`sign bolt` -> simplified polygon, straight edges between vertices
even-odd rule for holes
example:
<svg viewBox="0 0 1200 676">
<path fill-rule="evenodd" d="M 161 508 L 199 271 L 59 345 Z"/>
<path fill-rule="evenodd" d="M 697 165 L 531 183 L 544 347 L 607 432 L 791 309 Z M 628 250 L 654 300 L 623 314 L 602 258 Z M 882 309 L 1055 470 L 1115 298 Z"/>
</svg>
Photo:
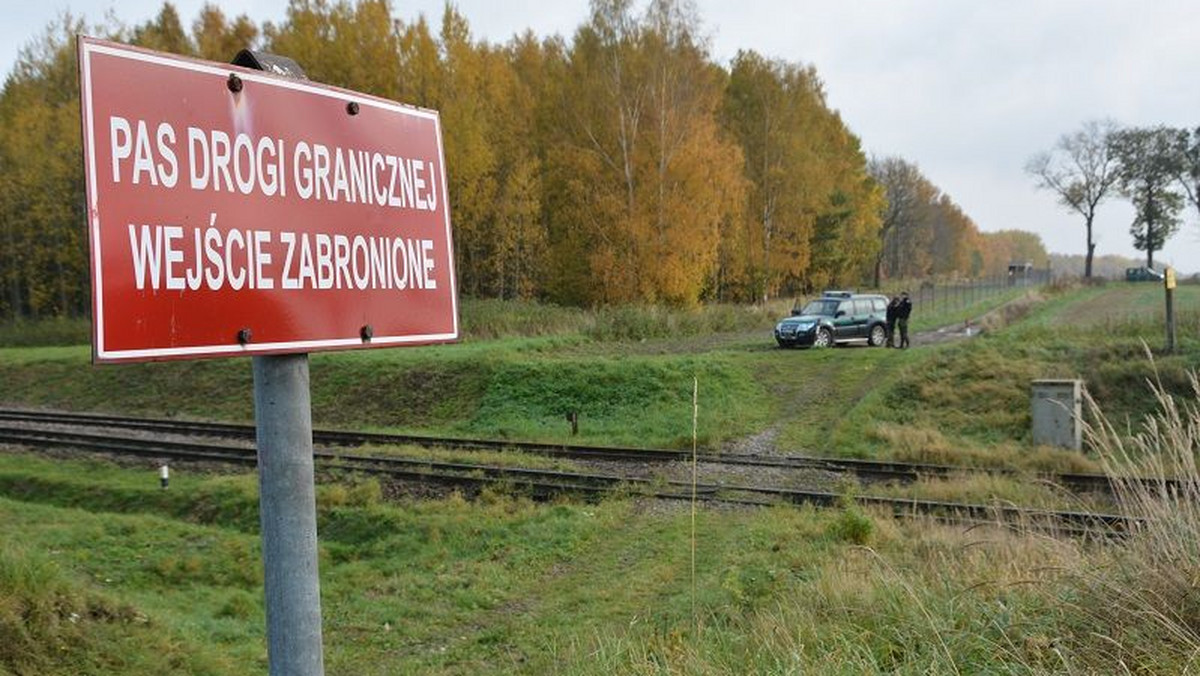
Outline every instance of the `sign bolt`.
<svg viewBox="0 0 1200 676">
<path fill-rule="evenodd" d="M 352 101 L 346 104 L 346 110 L 349 115 L 354 116 L 359 113 L 359 103 Z"/>
<path fill-rule="evenodd" d="M 239 344 L 244 345 L 252 341 L 252 331 L 248 328 L 243 328 L 238 331 L 236 338 Z"/>
<path fill-rule="evenodd" d="M 230 91 L 236 93 L 242 91 L 243 87 L 243 82 L 239 76 L 231 73 L 227 80 L 227 86 Z"/>
<path fill-rule="evenodd" d="M 363 342 L 370 342 L 373 336 L 373 327 L 369 324 L 368 324 L 361 327 L 360 332 L 360 336 Z"/>
</svg>

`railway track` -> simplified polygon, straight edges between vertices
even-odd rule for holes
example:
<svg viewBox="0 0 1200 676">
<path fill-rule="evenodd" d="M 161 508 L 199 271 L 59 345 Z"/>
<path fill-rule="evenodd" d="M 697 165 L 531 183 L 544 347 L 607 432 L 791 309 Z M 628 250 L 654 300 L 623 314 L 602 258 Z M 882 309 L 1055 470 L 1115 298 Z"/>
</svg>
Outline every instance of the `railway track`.
<svg viewBox="0 0 1200 676">
<path fill-rule="evenodd" d="M 560 444 L 325 430 L 313 430 L 314 444 L 321 446 L 352 447 L 371 445 L 408 445 L 469 450 L 516 451 L 553 457 L 588 460 L 654 462 L 691 461 L 691 452 L 686 450 Z M 985 473 L 1016 476 L 1012 470 L 841 458 L 824 458 L 792 455 L 778 456 L 703 452 L 696 457 L 698 462 L 720 465 L 763 467 L 786 469 L 814 469 L 849 474 L 865 482 L 889 481 L 906 482 L 966 473 Z M 255 428 L 250 425 L 211 423 L 94 414 L 0 409 L 0 421 L 113 428 L 210 437 L 255 439 Z M 1113 492 L 1110 477 L 1100 474 L 1060 474 L 1043 474 L 1036 478 L 1078 492 Z"/>
<path fill-rule="evenodd" d="M 597 497 L 620 490 L 660 499 L 687 500 L 694 494 L 698 500 L 742 505 L 801 504 L 832 506 L 845 499 L 837 493 L 761 486 L 701 483 L 640 479 L 617 475 L 491 466 L 487 465 L 364 455 L 329 451 L 314 452 L 319 471 L 350 471 L 383 476 L 390 479 L 474 490 L 500 482 L 536 497 L 571 494 Z M 1136 527 L 1139 521 L 1122 515 L 1029 509 L 920 500 L 862 496 L 854 498 L 859 504 L 884 509 L 902 517 L 925 516 L 956 523 L 1000 523 L 1087 537 L 1125 532 Z M 0 426 L 0 442 L 36 448 L 66 448 L 163 460 L 222 463 L 251 466 L 256 464 L 256 450 L 243 446 L 193 441 L 180 441 L 120 435 Z M 87 418 L 92 426 L 99 427 L 104 416 L 65 414 L 75 418 Z"/>
</svg>

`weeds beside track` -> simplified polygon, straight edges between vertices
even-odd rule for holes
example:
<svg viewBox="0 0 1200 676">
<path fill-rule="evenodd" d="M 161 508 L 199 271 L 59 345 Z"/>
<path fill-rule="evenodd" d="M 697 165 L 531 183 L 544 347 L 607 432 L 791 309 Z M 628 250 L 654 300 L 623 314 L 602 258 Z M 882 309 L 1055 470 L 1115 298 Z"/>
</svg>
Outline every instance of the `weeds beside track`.
<svg viewBox="0 0 1200 676">
<path fill-rule="evenodd" d="M 317 451 L 314 455 L 320 470 L 350 471 L 381 476 L 392 480 L 417 482 L 473 492 L 488 484 L 502 484 L 540 498 L 569 494 L 597 497 L 619 491 L 660 499 L 679 500 L 691 499 L 740 505 L 805 504 L 835 507 L 848 499 L 840 493 L 774 487 L 653 480 L 619 475 L 549 470 Z M 1024 508 L 857 495 L 851 499 L 857 504 L 886 510 L 898 516 L 931 516 L 951 523 L 998 523 L 1029 528 L 1049 529 L 1062 534 L 1090 536 L 1124 532 L 1138 525 L 1138 520 L 1119 515 L 1072 511 L 1033 510 Z M 54 447 L 165 460 L 229 463 L 246 466 L 256 464 L 256 450 L 245 446 L 168 440 L 115 434 L 86 433 L 16 427 L 0 427 L 0 442 L 36 448 Z M 197 423 L 185 423 L 186 428 L 196 429 Z M 97 416 L 87 416 L 95 427 Z"/>
</svg>

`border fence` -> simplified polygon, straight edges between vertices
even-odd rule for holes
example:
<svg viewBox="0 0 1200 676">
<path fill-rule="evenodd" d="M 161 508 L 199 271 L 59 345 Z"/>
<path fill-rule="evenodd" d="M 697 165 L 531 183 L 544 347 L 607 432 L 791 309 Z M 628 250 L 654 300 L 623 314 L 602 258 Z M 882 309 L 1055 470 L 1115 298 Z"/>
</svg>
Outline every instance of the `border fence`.
<svg viewBox="0 0 1200 676">
<path fill-rule="evenodd" d="M 1011 291 L 1017 288 L 1040 286 L 1052 282 L 1051 268 L 1034 268 L 1030 266 L 1010 266 L 1008 273 L 975 279 L 967 279 L 943 282 L 932 280 L 890 283 L 885 283 L 879 292 L 890 297 L 907 290 L 915 307 L 931 314 L 969 307 L 982 300 Z"/>
</svg>

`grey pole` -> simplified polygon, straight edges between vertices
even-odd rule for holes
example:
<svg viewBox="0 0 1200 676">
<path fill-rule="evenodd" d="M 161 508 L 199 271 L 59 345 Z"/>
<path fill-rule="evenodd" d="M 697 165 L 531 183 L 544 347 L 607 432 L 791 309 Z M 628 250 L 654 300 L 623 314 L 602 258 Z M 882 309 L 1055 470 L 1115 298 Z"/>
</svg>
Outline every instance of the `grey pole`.
<svg viewBox="0 0 1200 676">
<path fill-rule="evenodd" d="M 270 676 L 320 676 L 324 675 L 318 566 L 313 455 L 308 354 L 253 357 L 253 369 L 261 522 L 269 670 Z"/>
<path fill-rule="evenodd" d="M 1170 353 L 1174 353 L 1176 346 L 1176 325 L 1174 309 L 1174 290 L 1171 286 L 1167 285 L 1165 291 L 1165 304 L 1166 342 L 1165 352 Z"/>
<path fill-rule="evenodd" d="M 320 676 L 324 674 L 318 564 L 314 471 L 308 354 L 253 357 L 253 372 L 260 497 L 260 515 L 267 629 L 269 675 L 274 676 Z M 289 57 L 242 49 L 234 58 L 232 64 L 306 81 L 303 69 Z M 247 342 L 251 336 L 249 329 L 243 329 Z"/>
</svg>

